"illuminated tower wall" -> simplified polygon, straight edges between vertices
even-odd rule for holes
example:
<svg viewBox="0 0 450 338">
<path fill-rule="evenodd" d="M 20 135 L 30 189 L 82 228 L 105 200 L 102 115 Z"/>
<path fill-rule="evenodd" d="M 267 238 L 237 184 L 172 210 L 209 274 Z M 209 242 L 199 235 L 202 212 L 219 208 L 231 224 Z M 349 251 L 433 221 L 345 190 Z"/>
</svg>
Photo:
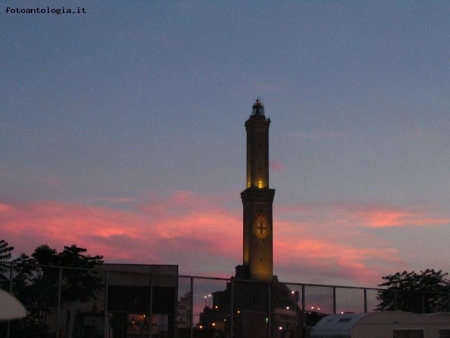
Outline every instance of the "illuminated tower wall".
<svg viewBox="0 0 450 338">
<path fill-rule="evenodd" d="M 269 189 L 269 133 L 270 119 L 266 118 L 264 114 L 264 108 L 260 101 L 257 99 L 252 108 L 252 114 L 245 123 L 247 135 L 247 172 L 246 183 L 247 187 L 241 194 L 243 205 L 243 266 L 247 269 L 250 278 L 258 280 L 271 280 L 273 276 L 273 243 L 272 208 L 275 191 L 274 189 Z"/>
</svg>

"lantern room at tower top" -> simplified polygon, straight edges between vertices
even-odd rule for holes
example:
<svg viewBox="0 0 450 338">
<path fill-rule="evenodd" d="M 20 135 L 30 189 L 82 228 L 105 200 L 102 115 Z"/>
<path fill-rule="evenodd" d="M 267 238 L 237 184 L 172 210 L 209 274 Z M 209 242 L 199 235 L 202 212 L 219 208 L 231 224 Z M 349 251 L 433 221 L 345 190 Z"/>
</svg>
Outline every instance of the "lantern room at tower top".
<svg viewBox="0 0 450 338">
<path fill-rule="evenodd" d="M 253 106 L 252 107 L 252 115 L 260 115 L 264 116 L 264 107 L 261 102 L 260 99 L 256 99 L 256 100 Z"/>
</svg>

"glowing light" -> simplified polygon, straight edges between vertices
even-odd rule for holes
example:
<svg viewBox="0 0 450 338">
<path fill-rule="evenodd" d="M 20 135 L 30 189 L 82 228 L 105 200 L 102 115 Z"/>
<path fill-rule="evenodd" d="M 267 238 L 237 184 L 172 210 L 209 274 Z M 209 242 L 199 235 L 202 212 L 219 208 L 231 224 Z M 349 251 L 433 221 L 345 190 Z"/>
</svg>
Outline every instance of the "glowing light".
<svg viewBox="0 0 450 338">
<path fill-rule="evenodd" d="M 261 179 L 259 182 L 259 188 L 263 188 L 263 182 Z"/>
<path fill-rule="evenodd" d="M 280 325 L 279 330 L 283 330 L 283 326 L 282 328 Z"/>
</svg>

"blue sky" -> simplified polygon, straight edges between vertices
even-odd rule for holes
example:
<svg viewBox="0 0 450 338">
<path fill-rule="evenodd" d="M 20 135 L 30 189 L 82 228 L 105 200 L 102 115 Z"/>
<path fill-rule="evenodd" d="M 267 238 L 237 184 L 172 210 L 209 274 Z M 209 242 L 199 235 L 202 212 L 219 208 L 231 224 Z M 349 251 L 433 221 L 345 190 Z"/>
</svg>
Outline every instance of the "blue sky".
<svg viewBox="0 0 450 338">
<path fill-rule="evenodd" d="M 276 189 L 274 205 L 275 273 L 284 281 L 374 286 L 381 282 L 381 276 L 404 270 L 440 269 L 450 271 L 447 255 L 450 232 L 449 132 L 450 44 L 450 4 L 446 1 L 230 1 L 95 1 L 1 1 L 0 48 L 0 225 L 1 237 L 16 247 L 14 254 L 30 253 L 43 242 L 58 249 L 73 244 L 87 248 L 91 254 L 104 254 L 107 262 L 179 264 L 182 274 L 230 276 L 242 261 L 242 207 L 239 194 L 245 187 L 245 122 L 255 98 L 261 97 L 272 123 L 270 131 L 271 187 Z M 6 7 L 21 8 L 85 8 L 87 14 L 6 14 Z"/>
</svg>

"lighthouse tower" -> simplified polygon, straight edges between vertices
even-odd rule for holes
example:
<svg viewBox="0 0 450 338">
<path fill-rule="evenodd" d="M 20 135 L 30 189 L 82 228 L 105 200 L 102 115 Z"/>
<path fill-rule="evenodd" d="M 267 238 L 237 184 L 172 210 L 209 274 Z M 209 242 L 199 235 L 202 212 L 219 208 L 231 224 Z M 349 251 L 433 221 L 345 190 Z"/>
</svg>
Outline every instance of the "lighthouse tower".
<svg viewBox="0 0 450 338">
<path fill-rule="evenodd" d="M 246 188 L 241 194 L 243 206 L 243 266 L 239 267 L 241 277 L 245 277 L 256 280 L 271 280 L 273 276 L 273 224 L 272 209 L 275 190 L 269 188 L 269 133 L 270 119 L 266 118 L 264 114 L 264 107 L 258 98 L 252 108 L 252 114 L 245 123 L 247 138 L 247 165 Z"/>
</svg>

